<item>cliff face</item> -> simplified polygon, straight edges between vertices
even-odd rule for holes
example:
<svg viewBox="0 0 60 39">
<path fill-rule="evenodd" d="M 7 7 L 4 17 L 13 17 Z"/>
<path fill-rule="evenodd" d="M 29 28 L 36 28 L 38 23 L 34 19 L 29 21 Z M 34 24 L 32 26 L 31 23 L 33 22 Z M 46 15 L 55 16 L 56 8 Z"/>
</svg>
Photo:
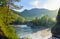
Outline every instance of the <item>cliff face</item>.
<svg viewBox="0 0 60 39">
<path fill-rule="evenodd" d="M 0 39 L 7 39 L 7 37 L 6 37 L 1 29 L 1 26 L 0 29 Z"/>
<path fill-rule="evenodd" d="M 58 14 L 56 19 L 57 21 L 55 25 L 56 26 L 53 26 L 51 30 L 52 36 L 58 37 L 60 37 L 60 10 L 59 8 Z M 59 36 L 57 36 L 57 35 L 58 35 Z"/>
<path fill-rule="evenodd" d="M 59 23 L 60 25 L 60 10 L 59 8 L 58 14 L 56 20 L 57 18 L 57 23 Z"/>
</svg>

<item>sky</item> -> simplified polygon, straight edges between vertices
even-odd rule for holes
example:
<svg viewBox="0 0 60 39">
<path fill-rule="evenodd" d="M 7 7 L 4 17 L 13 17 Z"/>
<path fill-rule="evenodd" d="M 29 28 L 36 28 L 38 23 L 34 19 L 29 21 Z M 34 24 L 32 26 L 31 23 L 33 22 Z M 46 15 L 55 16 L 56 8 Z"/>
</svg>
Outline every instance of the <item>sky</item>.
<svg viewBox="0 0 60 39">
<path fill-rule="evenodd" d="M 29 10 L 33 8 L 42 8 L 50 10 L 54 10 L 59 9 L 60 5 L 60 0 L 20 0 L 22 1 L 18 3 L 14 3 L 22 6 L 24 7 L 20 10 L 28 9 Z"/>
</svg>

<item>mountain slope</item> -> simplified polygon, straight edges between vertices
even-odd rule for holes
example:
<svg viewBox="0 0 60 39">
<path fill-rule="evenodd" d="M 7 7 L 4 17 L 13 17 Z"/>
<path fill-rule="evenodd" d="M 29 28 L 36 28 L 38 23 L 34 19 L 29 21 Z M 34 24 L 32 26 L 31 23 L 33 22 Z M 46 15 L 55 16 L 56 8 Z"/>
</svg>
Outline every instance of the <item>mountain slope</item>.
<svg viewBox="0 0 60 39">
<path fill-rule="evenodd" d="M 52 12 L 52 10 L 42 9 L 35 8 L 30 10 L 25 10 L 21 12 L 12 11 L 15 13 L 27 19 L 31 19 L 35 17 L 41 17 L 43 15 L 49 15 L 47 16 L 55 18 L 57 15 L 57 10 L 53 10 Z"/>
<path fill-rule="evenodd" d="M 48 15 L 50 17 L 54 17 L 54 19 L 57 15 L 57 10 L 52 11 L 52 10 L 43 9 L 39 9 L 35 8 L 35 9 L 28 10 L 24 10 L 24 11 L 20 13 L 20 15 L 26 18 L 28 18 L 39 17 L 43 15 Z"/>
</svg>

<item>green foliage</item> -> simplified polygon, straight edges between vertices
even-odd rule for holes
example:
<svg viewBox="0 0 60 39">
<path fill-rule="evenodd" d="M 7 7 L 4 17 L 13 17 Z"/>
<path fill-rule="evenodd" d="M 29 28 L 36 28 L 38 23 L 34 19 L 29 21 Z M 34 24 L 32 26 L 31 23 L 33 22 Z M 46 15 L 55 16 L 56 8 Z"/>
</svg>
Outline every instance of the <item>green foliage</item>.
<svg viewBox="0 0 60 39">
<path fill-rule="evenodd" d="M 16 20 L 9 24 L 16 24 L 14 25 L 20 24 L 24 24 L 26 20 L 24 20 L 26 19 L 20 16 L 16 19 L 14 19 Z"/>
<path fill-rule="evenodd" d="M 25 10 L 21 12 L 16 12 L 19 14 L 21 15 L 19 16 L 23 16 L 23 17 L 27 19 L 25 20 L 29 20 L 34 18 L 37 17 L 39 18 L 40 17 L 43 15 L 48 15 L 50 17 L 56 17 L 57 15 L 57 10 L 55 10 L 51 11 L 53 10 L 42 9 L 34 8 L 30 10 Z M 54 13 L 55 13 L 55 14 L 54 15 Z"/>
<path fill-rule="evenodd" d="M 20 16 L 19 16 L 18 20 L 20 21 L 18 22 L 24 23 L 25 22 L 25 18 L 24 18 Z"/>
<path fill-rule="evenodd" d="M 15 31 L 13 27 L 9 26 L 5 26 L 7 25 L 1 27 L 1 28 L 5 35 L 8 39 L 18 39 L 17 33 Z"/>
<path fill-rule="evenodd" d="M 43 16 L 39 19 L 36 17 L 33 19 L 31 23 L 33 23 L 33 27 L 35 25 L 36 26 L 40 26 L 49 27 L 54 26 L 55 22 L 56 24 L 56 19 L 50 17 L 46 15 L 44 16 Z"/>
<path fill-rule="evenodd" d="M 41 25 L 46 26 L 48 18 L 48 16 L 42 16 L 40 20 L 41 24 Z"/>
<path fill-rule="evenodd" d="M 9 39 L 18 39 L 18 37 L 13 27 L 11 26 L 10 25 L 11 22 L 15 21 L 18 17 L 19 16 L 15 14 L 8 8 L 10 7 L 5 5 L 8 5 L 6 3 L 10 0 L 0 0 L 0 25 L 1 29 L 6 37 Z M 13 0 L 15 1 L 17 0 Z M 1 31 L 0 30 L 0 32 L 1 32 Z"/>
<path fill-rule="evenodd" d="M 36 16 L 32 21 L 34 25 L 38 25 L 38 18 Z"/>
<path fill-rule="evenodd" d="M 13 21 L 18 18 L 18 15 L 17 15 L 13 13 L 12 12 L 10 9 L 8 13 L 8 8 L 6 7 L 0 7 L 0 17 L 4 24 L 5 22 L 5 25 L 7 21 L 8 23 L 7 24 L 11 23 Z M 4 10 L 4 11 L 3 12 L 3 10 Z"/>
<path fill-rule="evenodd" d="M 16 2 L 20 2 L 20 0 L 0 0 L 0 7 L 4 6 L 8 7 L 7 6 L 11 8 L 9 9 L 18 9 L 22 8 L 22 6 L 18 6 L 13 3 Z M 12 6 L 14 7 L 11 7 Z"/>
<path fill-rule="evenodd" d="M 8 8 L 6 7 L 0 7 L 0 26 L 6 37 L 8 37 L 10 39 L 18 39 L 17 35 L 14 29 L 14 28 L 9 25 L 12 21 L 16 21 L 14 20 L 18 18 L 18 17 L 15 13 L 14 15 L 10 9 L 8 13 L 7 10 L 8 12 Z M 3 10 L 4 10 L 4 11 L 3 12 Z"/>
<path fill-rule="evenodd" d="M 38 18 L 36 17 L 32 20 L 35 22 L 39 21 L 38 20 Z"/>
<path fill-rule="evenodd" d="M 56 23 L 56 19 L 54 19 L 48 16 L 42 16 L 40 20 L 41 21 L 39 21 L 41 26 L 49 26 L 47 27 L 51 26 L 50 27 L 54 25 Z"/>
</svg>

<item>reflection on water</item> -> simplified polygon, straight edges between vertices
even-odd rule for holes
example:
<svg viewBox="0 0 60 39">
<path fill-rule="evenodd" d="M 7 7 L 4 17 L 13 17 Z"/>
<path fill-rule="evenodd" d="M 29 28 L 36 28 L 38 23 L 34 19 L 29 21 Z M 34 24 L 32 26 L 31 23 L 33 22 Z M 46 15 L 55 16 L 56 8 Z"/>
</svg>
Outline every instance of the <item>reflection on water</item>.
<svg viewBox="0 0 60 39">
<path fill-rule="evenodd" d="M 31 39 L 47 39 L 51 36 L 50 29 L 46 29 L 40 30 L 43 28 L 38 28 L 30 29 L 32 28 L 26 25 L 15 25 L 18 27 L 15 27 L 17 32 L 20 37 L 21 38 L 25 37 L 29 37 Z"/>
</svg>

